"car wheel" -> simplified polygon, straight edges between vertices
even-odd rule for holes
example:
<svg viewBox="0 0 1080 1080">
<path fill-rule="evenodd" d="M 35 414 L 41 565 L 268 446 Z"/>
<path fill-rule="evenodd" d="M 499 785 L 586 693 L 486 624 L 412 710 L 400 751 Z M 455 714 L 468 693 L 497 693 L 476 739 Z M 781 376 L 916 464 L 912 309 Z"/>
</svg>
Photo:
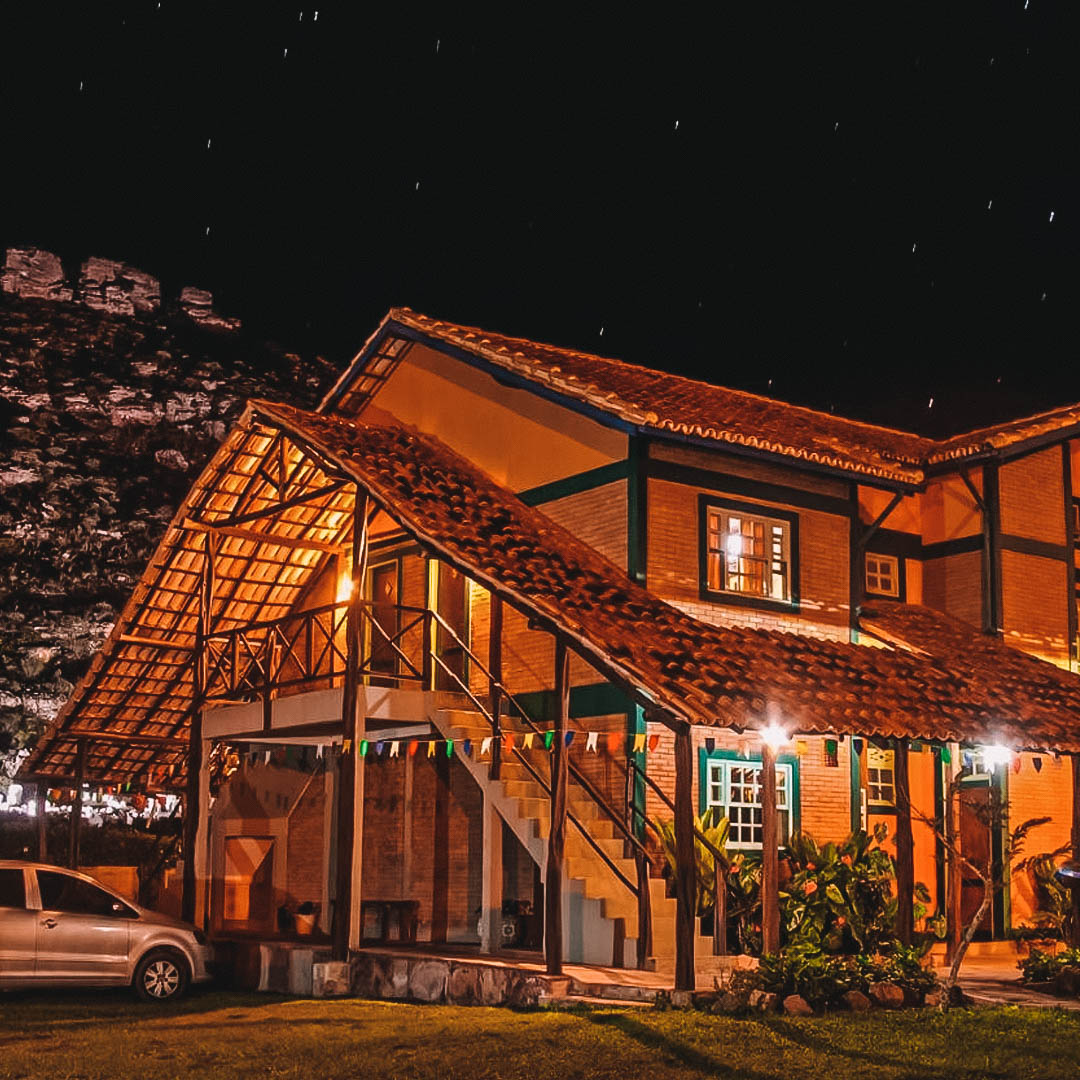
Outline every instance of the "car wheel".
<svg viewBox="0 0 1080 1080">
<path fill-rule="evenodd" d="M 144 1001 L 162 1003 L 178 999 L 186 992 L 190 979 L 187 963 L 177 952 L 166 948 L 149 951 L 138 963 L 133 980 L 133 986 L 138 996 Z"/>
</svg>

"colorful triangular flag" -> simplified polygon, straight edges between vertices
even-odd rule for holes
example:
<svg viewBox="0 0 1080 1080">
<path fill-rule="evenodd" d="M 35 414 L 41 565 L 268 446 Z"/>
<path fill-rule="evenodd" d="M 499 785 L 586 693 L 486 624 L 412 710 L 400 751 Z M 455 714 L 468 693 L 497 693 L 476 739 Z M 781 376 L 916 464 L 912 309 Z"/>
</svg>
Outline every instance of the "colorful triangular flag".
<svg viewBox="0 0 1080 1080">
<path fill-rule="evenodd" d="M 481 743 L 480 756 L 482 757 L 488 755 L 493 741 L 493 737 L 489 736 L 483 738 Z"/>
<path fill-rule="evenodd" d="M 599 733 L 595 731 L 588 732 L 586 744 L 586 751 L 596 753 L 597 749 Z"/>
<path fill-rule="evenodd" d="M 396 758 L 399 756 L 400 746 L 400 742 L 395 740 L 391 742 L 389 756 L 391 758 Z"/>
</svg>

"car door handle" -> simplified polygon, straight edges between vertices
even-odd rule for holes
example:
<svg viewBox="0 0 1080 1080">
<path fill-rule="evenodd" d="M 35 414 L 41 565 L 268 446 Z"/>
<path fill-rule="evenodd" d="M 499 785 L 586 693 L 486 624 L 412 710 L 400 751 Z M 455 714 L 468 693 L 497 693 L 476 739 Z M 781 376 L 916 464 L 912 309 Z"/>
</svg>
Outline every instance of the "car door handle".
<svg viewBox="0 0 1080 1080">
<path fill-rule="evenodd" d="M 41 925 L 46 928 L 51 929 L 57 927 L 57 921 L 50 917 L 43 919 Z"/>
</svg>

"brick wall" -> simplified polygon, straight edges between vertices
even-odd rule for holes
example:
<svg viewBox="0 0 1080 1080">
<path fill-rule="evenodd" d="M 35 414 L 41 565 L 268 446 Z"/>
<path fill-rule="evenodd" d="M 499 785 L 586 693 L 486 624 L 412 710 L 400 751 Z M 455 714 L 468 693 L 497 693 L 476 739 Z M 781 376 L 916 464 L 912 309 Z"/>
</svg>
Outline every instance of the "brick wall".
<svg viewBox="0 0 1080 1080">
<path fill-rule="evenodd" d="M 999 484 L 1001 529 L 1003 533 L 1032 538 L 1059 544 L 1065 543 L 1063 475 L 1061 448 L 1055 446 L 1004 464 L 999 469 Z"/>
<path fill-rule="evenodd" d="M 801 736 L 781 751 L 781 755 L 798 754 L 799 812 L 800 828 L 820 842 L 843 839 L 850 833 L 850 740 L 838 740 L 837 766 L 826 765 L 825 736 Z M 740 734 L 724 729 L 713 729 L 697 726 L 692 731 L 694 755 L 693 804 L 696 815 L 700 806 L 700 752 L 707 738 L 715 739 L 715 748 L 740 753 L 749 752 L 749 757 L 760 760 L 760 741 L 750 733 Z M 673 800 L 675 787 L 674 734 L 662 724 L 649 722 L 649 735 L 659 735 L 657 750 L 647 754 L 646 767 L 648 773 Z M 671 812 L 650 788 L 646 794 L 646 811 L 649 816 L 670 819 Z M 804 752 L 796 754 L 801 743 Z"/>
<path fill-rule="evenodd" d="M 317 905 L 321 904 L 324 878 L 327 871 L 324 867 L 324 818 L 326 796 L 325 775 L 316 773 L 289 817 L 287 840 L 287 885 L 288 903 L 295 906 L 308 900 Z"/>
<path fill-rule="evenodd" d="M 627 481 L 619 481 L 542 504 L 538 509 L 610 559 L 621 569 L 625 570 L 627 565 Z"/>
<path fill-rule="evenodd" d="M 363 897 L 371 899 L 417 899 L 420 903 L 419 938 L 430 940 L 434 881 L 434 822 L 437 778 L 435 766 L 422 749 L 412 761 L 411 796 L 407 792 L 406 770 L 410 767 L 404 758 L 371 761 L 365 765 L 363 876 Z M 480 906 L 482 829 L 481 792 L 463 765 L 455 759 L 450 763 L 449 835 L 448 936 L 452 939 L 475 938 L 475 910 Z"/>
<path fill-rule="evenodd" d="M 699 522 L 698 499 L 703 489 L 651 478 L 648 488 L 649 535 L 648 540 L 648 585 L 650 590 L 700 619 L 714 623 L 757 626 L 842 639 L 847 638 L 849 573 L 848 564 L 849 523 L 848 518 L 811 510 L 761 503 L 763 510 L 782 509 L 799 514 L 799 572 L 801 601 L 799 614 L 789 614 L 701 600 L 699 577 Z"/>
<path fill-rule="evenodd" d="M 1022 754 L 1020 758 L 1020 772 L 1009 772 L 1008 791 L 1010 827 L 1014 828 L 1030 819 L 1051 816 L 1051 821 L 1032 830 L 1025 845 L 1023 857 L 1053 851 L 1069 842 L 1073 801 L 1070 759 L 1066 756 L 1037 755 L 1041 761 L 1041 770 L 1037 773 L 1033 764 L 1036 755 Z M 1014 927 L 1023 924 L 1036 908 L 1036 897 L 1029 872 L 1013 872 L 1011 883 L 1012 920 Z"/>
<path fill-rule="evenodd" d="M 1002 573 L 1002 626 L 1006 643 L 1054 662 L 1062 663 L 1068 660 L 1068 596 L 1066 566 L 1064 562 L 1006 550 L 1001 553 Z"/>
<path fill-rule="evenodd" d="M 923 603 L 930 607 L 954 616 L 977 628 L 982 628 L 982 554 L 980 550 L 926 560 L 923 565 L 922 585 Z"/>
</svg>

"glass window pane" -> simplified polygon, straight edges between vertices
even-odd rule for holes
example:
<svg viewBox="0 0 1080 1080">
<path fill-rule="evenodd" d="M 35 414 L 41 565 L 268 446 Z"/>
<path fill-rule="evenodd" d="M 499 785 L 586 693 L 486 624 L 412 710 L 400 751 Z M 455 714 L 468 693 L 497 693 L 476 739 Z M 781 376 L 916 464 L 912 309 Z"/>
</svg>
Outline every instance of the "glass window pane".
<svg viewBox="0 0 1080 1080">
<path fill-rule="evenodd" d="M 5 868 L 0 870 L 0 908 L 25 908 L 25 894 L 24 873 L 21 868 Z"/>
<path fill-rule="evenodd" d="M 114 897 L 98 887 L 67 874 L 51 871 L 37 870 L 37 876 L 43 909 L 70 913 L 102 916 L 115 914 L 113 906 L 117 902 Z"/>
</svg>

